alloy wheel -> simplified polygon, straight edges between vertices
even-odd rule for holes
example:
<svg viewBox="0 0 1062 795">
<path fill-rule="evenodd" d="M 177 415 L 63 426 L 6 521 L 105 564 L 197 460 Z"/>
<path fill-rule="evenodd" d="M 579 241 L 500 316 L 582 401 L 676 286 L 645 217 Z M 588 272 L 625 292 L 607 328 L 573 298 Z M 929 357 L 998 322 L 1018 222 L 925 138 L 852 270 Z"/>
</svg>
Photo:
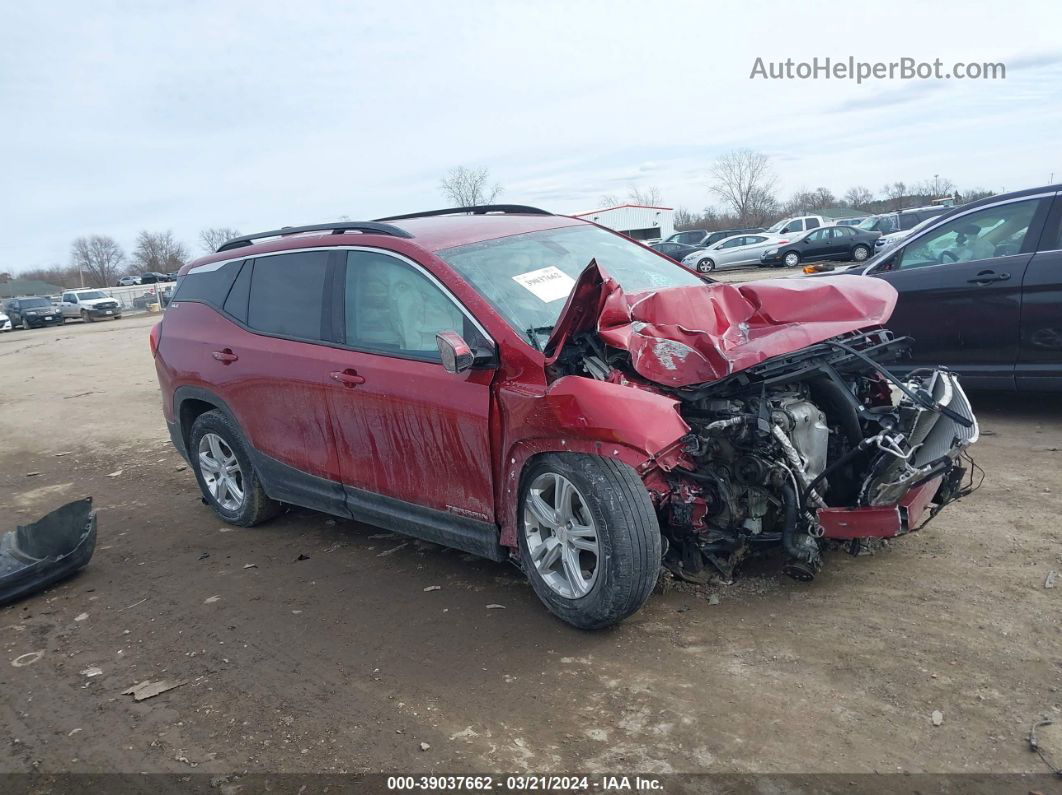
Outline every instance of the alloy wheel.
<svg viewBox="0 0 1062 795">
<path fill-rule="evenodd" d="M 529 487 L 525 500 L 523 530 L 531 562 L 544 582 L 561 597 L 577 599 L 588 594 L 596 581 L 600 556 L 600 547 L 596 525 L 583 497 L 573 483 L 563 476 L 552 472 L 545 472 L 537 477 Z"/>
<path fill-rule="evenodd" d="M 793 252 L 791 252 L 785 255 L 784 262 L 787 267 L 794 267 L 799 264 L 799 255 Z"/>
<path fill-rule="evenodd" d="M 244 487 L 242 470 L 233 450 L 220 435 L 206 432 L 200 440 L 198 447 L 199 465 L 204 482 L 211 495 L 225 511 L 239 511 L 244 499 Z"/>
</svg>

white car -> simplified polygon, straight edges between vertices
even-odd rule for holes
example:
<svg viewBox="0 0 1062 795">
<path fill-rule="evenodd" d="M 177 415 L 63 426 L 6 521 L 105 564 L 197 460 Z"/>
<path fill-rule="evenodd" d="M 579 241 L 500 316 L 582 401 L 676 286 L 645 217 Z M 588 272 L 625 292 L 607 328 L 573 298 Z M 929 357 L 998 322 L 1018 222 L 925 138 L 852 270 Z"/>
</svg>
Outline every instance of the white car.
<svg viewBox="0 0 1062 795">
<path fill-rule="evenodd" d="M 135 285 L 140 284 L 140 280 L 138 278 L 128 275 L 120 277 L 117 281 L 117 286 L 131 286 Z"/>
<path fill-rule="evenodd" d="M 79 318 L 86 322 L 107 318 L 120 319 L 121 315 L 121 307 L 118 301 L 108 295 L 101 290 L 85 289 L 64 292 L 61 297 L 60 308 L 63 318 Z"/>
<path fill-rule="evenodd" d="M 823 226 L 833 225 L 833 222 L 820 215 L 808 215 L 791 217 L 780 220 L 766 230 L 766 233 L 774 235 L 781 235 L 792 234 L 817 228 Z"/>
<path fill-rule="evenodd" d="M 767 248 L 787 242 L 767 233 L 736 235 L 719 241 L 706 248 L 692 252 L 684 257 L 681 264 L 689 269 L 699 273 L 709 273 L 723 267 L 738 267 L 753 264 L 758 265 L 763 251 Z"/>
<path fill-rule="evenodd" d="M 9 316 L 4 313 L 0 310 L 0 332 L 12 331 L 12 324 Z"/>
<path fill-rule="evenodd" d="M 932 216 L 922 221 L 915 226 L 908 230 L 902 230 L 883 235 L 875 241 L 875 253 L 879 253 L 902 241 L 925 228 L 935 221 L 939 220 L 939 216 Z"/>
</svg>

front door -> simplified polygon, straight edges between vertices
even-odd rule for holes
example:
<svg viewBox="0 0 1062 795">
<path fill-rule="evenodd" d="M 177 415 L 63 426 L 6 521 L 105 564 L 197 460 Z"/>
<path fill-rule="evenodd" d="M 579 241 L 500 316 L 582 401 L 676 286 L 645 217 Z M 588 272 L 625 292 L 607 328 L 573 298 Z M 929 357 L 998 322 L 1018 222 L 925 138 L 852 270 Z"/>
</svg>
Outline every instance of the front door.
<svg viewBox="0 0 1062 795">
<path fill-rule="evenodd" d="M 1062 389 L 1062 194 L 1056 196 L 1036 252 L 1027 266 L 1022 288 L 1021 337 L 1018 362 L 1015 373 L 1017 388 L 1022 389 Z"/>
<path fill-rule="evenodd" d="M 1011 387 L 1019 345 L 1022 282 L 1046 213 L 1046 203 L 1038 199 L 1027 199 L 994 206 L 960 216 L 902 245 L 897 252 L 875 268 L 872 274 L 893 284 L 900 293 L 895 313 L 887 324 L 895 333 L 914 337 L 913 362 L 922 365 L 945 365 L 953 368 L 976 386 Z"/>
<path fill-rule="evenodd" d="M 448 292 L 416 264 L 393 255 L 371 250 L 348 250 L 340 274 L 337 314 L 343 318 L 345 349 L 335 351 L 337 379 L 331 401 L 344 482 L 354 489 L 348 494 L 355 516 L 374 495 L 480 522 L 495 522 L 489 427 L 493 369 L 473 369 L 460 374 L 447 373 L 440 362 L 435 334 L 445 330 L 456 330 L 476 349 L 491 344 Z M 386 509 L 401 512 L 407 507 L 387 502 Z"/>
</svg>

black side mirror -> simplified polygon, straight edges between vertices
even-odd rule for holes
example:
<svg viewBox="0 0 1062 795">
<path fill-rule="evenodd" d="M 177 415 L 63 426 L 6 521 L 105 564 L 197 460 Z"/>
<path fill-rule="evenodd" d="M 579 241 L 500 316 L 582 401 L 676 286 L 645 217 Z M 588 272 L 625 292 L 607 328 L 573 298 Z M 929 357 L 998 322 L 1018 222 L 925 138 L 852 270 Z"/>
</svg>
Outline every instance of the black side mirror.
<svg viewBox="0 0 1062 795">
<path fill-rule="evenodd" d="M 467 342 L 456 331 L 448 330 L 436 334 L 437 344 L 443 366 L 446 371 L 455 374 L 465 372 L 473 366 L 474 360 L 474 354 Z"/>
</svg>

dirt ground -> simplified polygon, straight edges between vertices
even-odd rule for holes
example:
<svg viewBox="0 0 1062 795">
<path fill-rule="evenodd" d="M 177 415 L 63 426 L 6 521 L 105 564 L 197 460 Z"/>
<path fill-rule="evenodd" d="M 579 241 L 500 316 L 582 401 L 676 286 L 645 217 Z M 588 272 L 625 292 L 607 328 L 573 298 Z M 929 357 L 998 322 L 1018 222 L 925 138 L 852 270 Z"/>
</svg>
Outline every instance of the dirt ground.
<svg viewBox="0 0 1062 795">
<path fill-rule="evenodd" d="M 864 558 L 833 551 L 817 581 L 804 585 L 778 575 L 776 560 L 759 563 L 732 585 L 699 594 L 672 587 L 614 630 L 584 634 L 551 618 L 515 569 L 308 511 L 293 511 L 258 529 L 227 528 L 201 503 L 194 478 L 167 440 L 147 337 L 151 317 L 0 335 L 0 502 L 5 530 L 72 499 L 92 494 L 99 513 L 98 551 L 83 574 L 0 611 L 0 771 L 301 772 L 635 771 L 648 772 L 1046 772 L 1025 742 L 1030 723 L 1040 715 L 1062 719 L 1062 585 L 1044 589 L 1048 570 L 1062 570 L 1062 415 L 1057 398 L 973 395 L 985 437 L 971 452 L 987 473 L 983 487 L 920 531 Z M 164 678 L 185 685 L 139 704 L 121 692 L 138 682 Z M 1062 725 L 1041 730 L 1043 746 L 1062 760 Z"/>
</svg>

